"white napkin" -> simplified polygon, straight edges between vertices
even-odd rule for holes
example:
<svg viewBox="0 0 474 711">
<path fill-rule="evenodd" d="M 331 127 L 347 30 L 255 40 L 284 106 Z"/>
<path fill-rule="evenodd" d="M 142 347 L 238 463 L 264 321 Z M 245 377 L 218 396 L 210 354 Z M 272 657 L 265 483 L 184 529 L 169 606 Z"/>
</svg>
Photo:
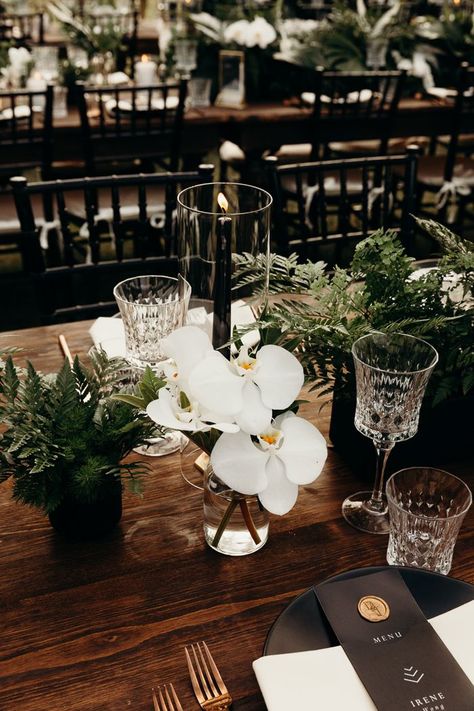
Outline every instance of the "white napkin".
<svg viewBox="0 0 474 711">
<path fill-rule="evenodd" d="M 304 711 L 319 708 L 325 711 L 340 711 L 345 708 L 355 711 L 376 711 L 376 708 L 340 645 L 326 649 L 262 657 L 253 663 L 253 668 L 269 711 L 288 711 L 292 709 Z M 431 619 L 430 623 L 470 680 L 474 684 L 474 657 L 472 640 L 474 629 L 474 600 L 446 613 Z"/>
<path fill-rule="evenodd" d="M 94 345 L 103 349 L 107 354 L 109 358 L 126 356 L 124 327 L 121 319 L 116 317 L 99 317 L 94 323 L 89 330 Z M 251 308 L 246 302 L 240 300 L 233 303 L 231 307 L 231 317 L 232 327 L 247 325 L 254 322 L 255 318 Z M 208 314 L 203 307 L 197 307 L 189 310 L 187 316 L 187 325 L 200 326 L 212 339 L 212 326 L 213 314 Z M 256 345 L 259 339 L 258 329 L 245 334 L 242 338 L 243 343 L 249 347 Z"/>
<path fill-rule="evenodd" d="M 100 348 L 105 351 L 109 358 L 120 357 L 125 357 L 126 353 L 124 327 L 121 318 L 111 317 L 99 317 L 93 324 L 89 330 L 92 339 L 95 346 Z"/>
</svg>

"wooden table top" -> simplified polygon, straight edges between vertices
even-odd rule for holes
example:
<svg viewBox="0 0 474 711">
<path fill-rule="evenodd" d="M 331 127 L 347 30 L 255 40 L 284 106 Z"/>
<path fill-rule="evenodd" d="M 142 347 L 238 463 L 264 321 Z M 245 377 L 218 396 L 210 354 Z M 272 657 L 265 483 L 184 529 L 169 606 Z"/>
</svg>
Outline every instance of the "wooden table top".
<svg viewBox="0 0 474 711">
<path fill-rule="evenodd" d="M 147 480 L 143 499 L 125 494 L 123 519 L 118 529 L 107 539 L 92 543 L 67 543 L 54 533 L 44 515 L 12 501 L 8 482 L 0 486 L 0 601 L 2 634 L 0 650 L 0 707 L 1 711 L 151 711 L 151 686 L 173 681 L 186 711 L 197 709 L 188 678 L 183 649 L 184 644 L 203 639 L 208 642 L 235 701 L 235 711 L 264 711 L 265 707 L 250 664 L 261 654 L 267 632 L 277 616 L 293 598 L 313 584 L 348 569 L 385 563 L 386 536 L 371 536 L 352 529 L 341 518 L 340 507 L 345 496 L 361 489 L 361 484 L 332 449 L 323 472 L 315 484 L 302 488 L 295 508 L 283 518 L 271 517 L 269 541 L 261 551 L 249 557 L 229 558 L 211 551 L 203 541 L 201 495 L 186 484 L 179 473 L 179 457 L 175 455 L 152 461 L 153 469 Z M 46 372 L 57 370 L 63 361 L 57 343 L 58 333 L 66 334 L 72 353 L 86 354 L 90 344 L 87 322 L 1 334 L 0 343 L 23 346 L 25 355 Z M 455 552 L 451 576 L 474 583 L 474 513 L 472 509 L 464 522 Z M 306 404 L 306 412 L 327 436 L 330 408 L 319 414 L 317 404 Z M 474 485 L 473 463 L 458 463 L 446 467 Z"/>
</svg>

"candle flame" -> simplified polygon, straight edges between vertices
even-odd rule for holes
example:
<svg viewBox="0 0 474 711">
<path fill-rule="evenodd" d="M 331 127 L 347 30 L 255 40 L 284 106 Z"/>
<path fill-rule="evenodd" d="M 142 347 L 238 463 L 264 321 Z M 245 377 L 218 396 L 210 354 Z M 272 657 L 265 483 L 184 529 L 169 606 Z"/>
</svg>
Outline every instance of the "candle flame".
<svg viewBox="0 0 474 711">
<path fill-rule="evenodd" d="M 149 58 L 147 54 L 143 54 L 141 57 L 141 62 L 145 62 L 143 63 L 149 62 Z"/>
<path fill-rule="evenodd" d="M 217 200 L 219 206 L 223 212 L 227 212 L 229 207 L 228 202 L 225 196 L 221 191 L 218 195 Z"/>
</svg>

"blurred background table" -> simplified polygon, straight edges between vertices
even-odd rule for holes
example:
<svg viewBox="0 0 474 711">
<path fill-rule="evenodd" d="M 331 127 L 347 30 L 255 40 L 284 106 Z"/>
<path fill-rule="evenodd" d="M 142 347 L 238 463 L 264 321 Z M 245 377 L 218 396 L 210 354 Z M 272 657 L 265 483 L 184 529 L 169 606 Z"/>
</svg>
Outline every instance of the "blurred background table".
<svg viewBox="0 0 474 711">
<path fill-rule="evenodd" d="M 194 157 L 197 162 L 210 151 L 214 150 L 222 140 L 230 140 L 236 143 L 245 151 L 261 150 L 263 146 L 273 146 L 276 150 L 282 143 L 309 142 L 312 138 L 310 119 L 311 109 L 296 105 L 268 102 L 251 104 L 242 109 L 232 109 L 213 106 L 200 109 L 187 109 L 184 119 L 182 141 L 182 154 L 188 162 Z M 436 136 L 451 131 L 449 106 L 436 100 L 407 98 L 401 100 L 391 133 L 393 137 Z M 68 116 L 54 120 L 54 153 L 64 159 L 80 158 L 82 146 L 79 140 L 80 124 L 77 108 L 69 107 Z M 350 125 L 350 140 L 377 137 L 377 121 L 368 121 L 366 117 L 361 116 L 358 122 L 353 120 Z M 347 139 L 348 126 L 342 127 L 340 123 L 331 130 L 331 140 L 340 141 Z"/>
</svg>

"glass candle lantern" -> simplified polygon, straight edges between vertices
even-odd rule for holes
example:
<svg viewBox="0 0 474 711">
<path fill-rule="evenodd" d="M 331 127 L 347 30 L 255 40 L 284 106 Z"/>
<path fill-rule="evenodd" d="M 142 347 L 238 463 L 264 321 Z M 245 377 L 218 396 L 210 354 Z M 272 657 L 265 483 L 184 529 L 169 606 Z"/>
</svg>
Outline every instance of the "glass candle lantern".
<svg viewBox="0 0 474 711">
<path fill-rule="evenodd" d="M 236 183 L 208 183 L 184 189 L 178 196 L 178 252 L 180 273 L 192 286 L 192 306 L 201 308 L 207 315 L 210 333 L 215 348 L 220 348 L 227 343 L 231 335 L 232 326 L 243 321 L 231 304 L 246 299 L 247 309 L 257 315 L 268 289 L 268 260 L 270 249 L 270 214 L 272 198 L 268 192 L 258 187 Z M 256 257 L 263 254 L 266 259 L 262 277 L 253 288 L 248 284 L 244 284 L 238 269 L 238 255 L 244 254 Z"/>
</svg>

